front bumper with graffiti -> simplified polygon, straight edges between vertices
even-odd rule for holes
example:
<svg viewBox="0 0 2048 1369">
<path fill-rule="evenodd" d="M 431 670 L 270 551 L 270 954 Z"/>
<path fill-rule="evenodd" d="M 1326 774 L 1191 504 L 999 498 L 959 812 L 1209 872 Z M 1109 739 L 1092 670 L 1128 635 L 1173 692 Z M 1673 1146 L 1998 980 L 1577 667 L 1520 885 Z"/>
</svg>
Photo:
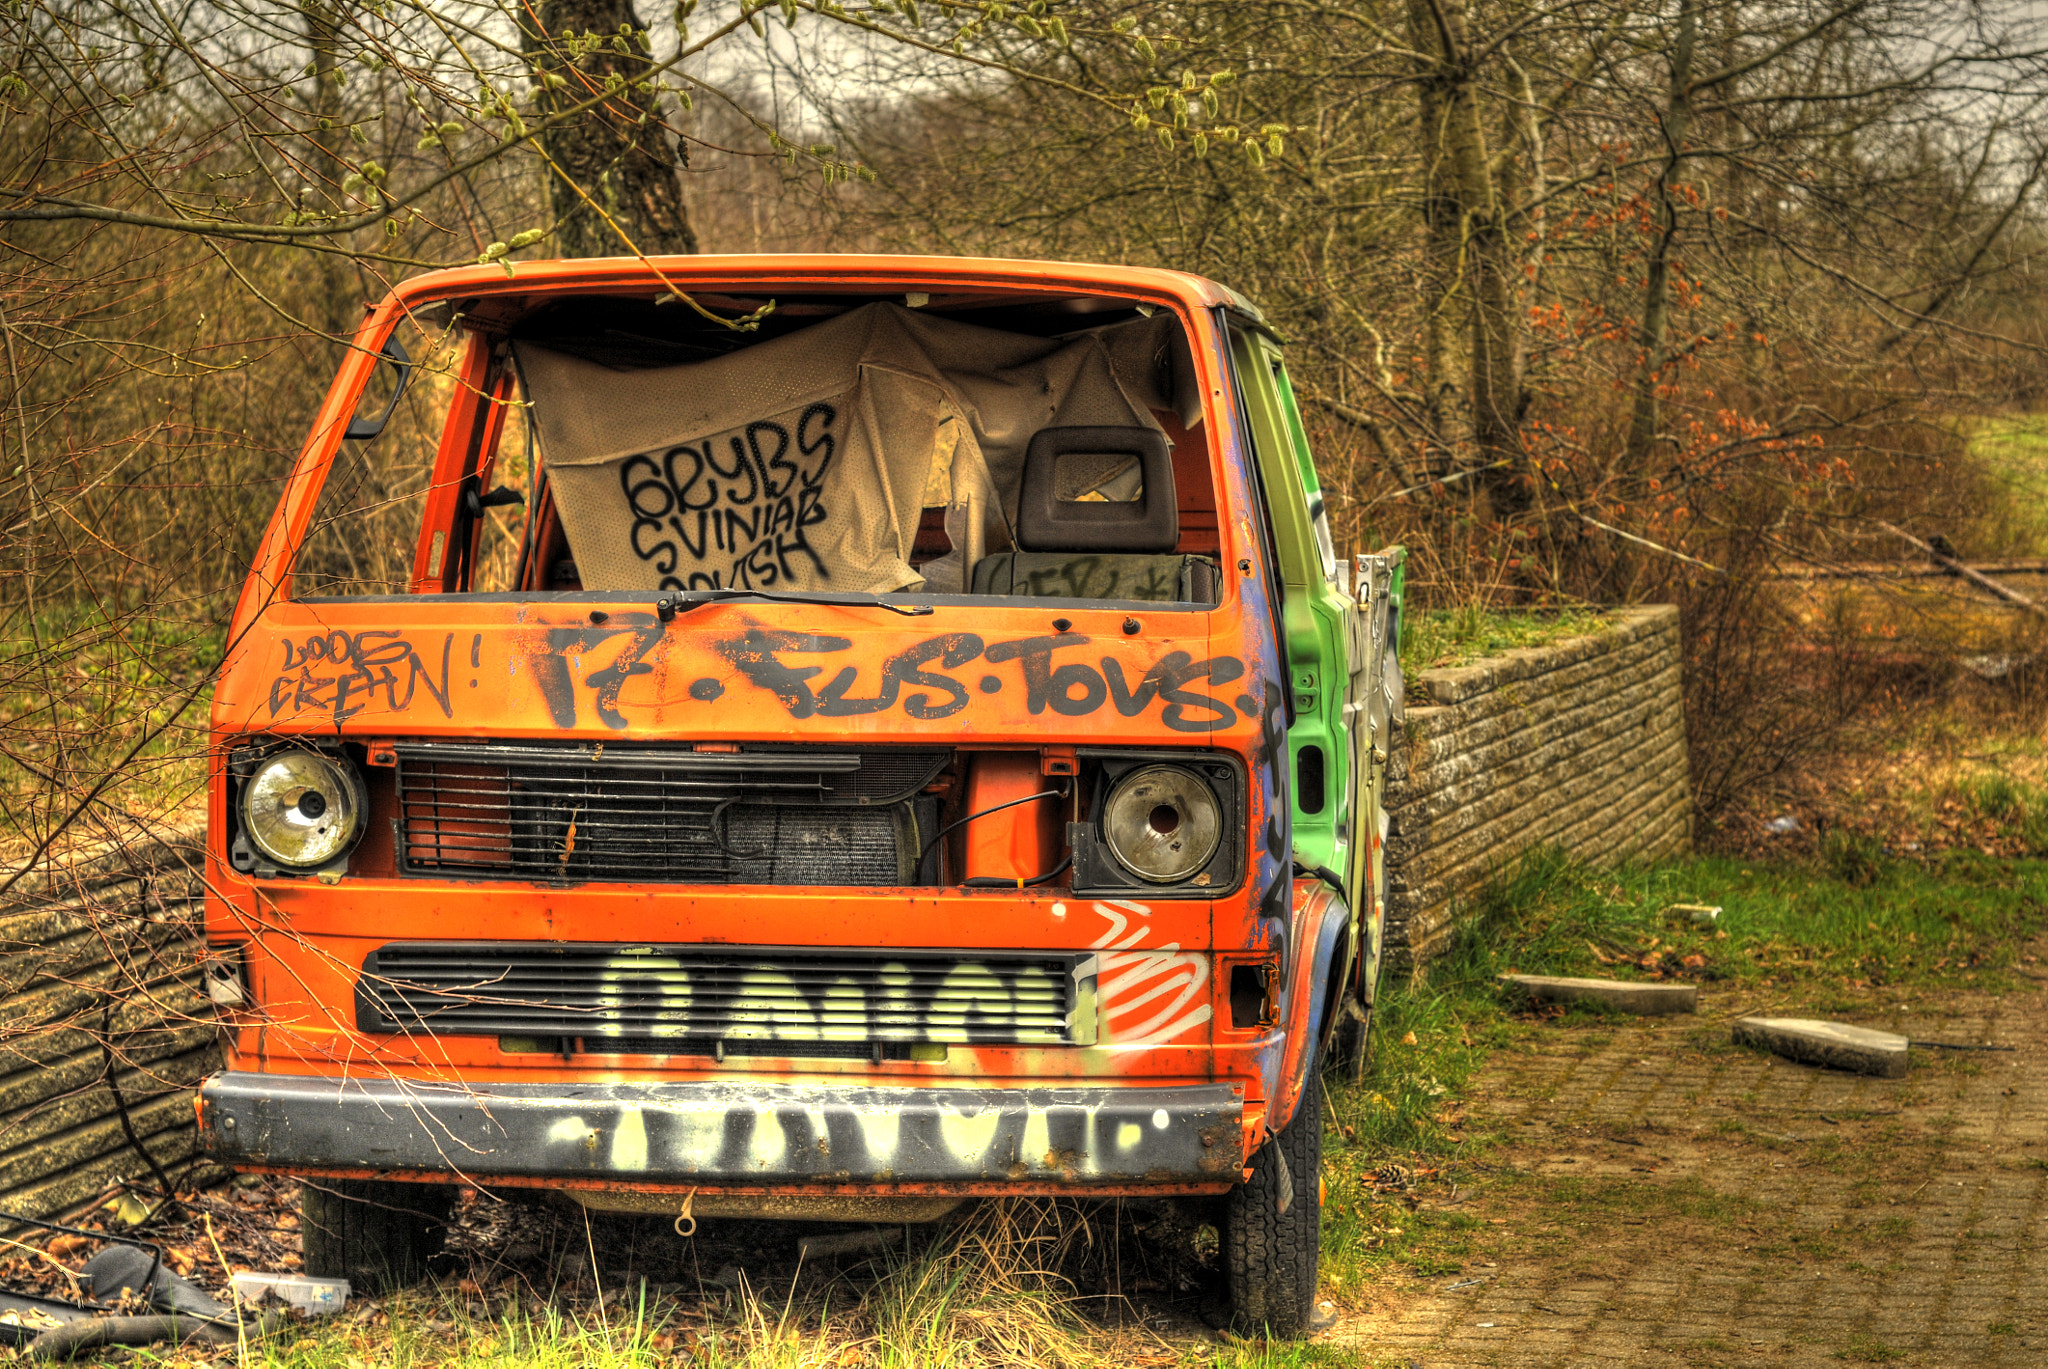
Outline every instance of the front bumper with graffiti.
<svg viewBox="0 0 2048 1369">
<path fill-rule="evenodd" d="M 1142 1187 L 1236 1184 L 1244 1167 L 1244 1098 L 1227 1083 L 1178 1087 L 860 1087 L 743 1082 L 434 1084 L 402 1079 L 352 1080 L 228 1071 L 206 1080 L 200 1091 L 201 1144 L 224 1163 L 266 1167 L 562 1180 L 622 1187 L 684 1185 L 742 1188 L 852 1184 L 977 1189 L 985 1185 Z"/>
</svg>

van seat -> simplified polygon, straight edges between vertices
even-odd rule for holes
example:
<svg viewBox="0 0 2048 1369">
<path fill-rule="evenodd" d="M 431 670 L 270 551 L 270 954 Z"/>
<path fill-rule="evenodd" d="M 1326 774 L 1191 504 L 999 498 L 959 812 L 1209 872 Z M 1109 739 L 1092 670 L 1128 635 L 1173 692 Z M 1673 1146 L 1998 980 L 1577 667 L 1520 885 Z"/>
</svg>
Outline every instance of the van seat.
<svg viewBox="0 0 2048 1369">
<path fill-rule="evenodd" d="M 974 566 L 970 587 L 974 594 L 1213 604 L 1219 602 L 1220 574 L 1214 559 L 1190 555 L 1099 552 L 999 552 L 982 558 Z"/>
</svg>

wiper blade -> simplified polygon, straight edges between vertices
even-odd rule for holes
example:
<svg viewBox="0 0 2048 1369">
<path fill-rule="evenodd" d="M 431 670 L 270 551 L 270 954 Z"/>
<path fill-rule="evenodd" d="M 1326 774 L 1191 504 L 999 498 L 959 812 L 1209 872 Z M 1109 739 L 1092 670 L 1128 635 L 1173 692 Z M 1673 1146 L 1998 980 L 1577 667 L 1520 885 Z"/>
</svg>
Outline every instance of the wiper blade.
<svg viewBox="0 0 2048 1369">
<path fill-rule="evenodd" d="M 749 600 L 831 606 L 855 606 L 878 607 L 906 616 L 926 616 L 935 612 L 931 605 L 895 602 L 875 593 L 782 592 L 734 587 L 718 589 L 673 592 L 656 599 L 657 612 L 664 622 L 683 612 L 712 603 Z"/>
</svg>

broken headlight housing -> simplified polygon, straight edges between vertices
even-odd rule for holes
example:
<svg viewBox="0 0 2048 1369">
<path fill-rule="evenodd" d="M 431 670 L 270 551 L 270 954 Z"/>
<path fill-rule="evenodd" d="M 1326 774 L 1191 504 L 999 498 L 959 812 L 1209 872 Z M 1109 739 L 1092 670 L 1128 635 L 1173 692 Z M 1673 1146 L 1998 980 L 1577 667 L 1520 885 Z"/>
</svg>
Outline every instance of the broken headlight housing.
<svg viewBox="0 0 2048 1369">
<path fill-rule="evenodd" d="M 1224 895 L 1241 884 L 1247 851 L 1244 818 L 1245 779 L 1241 761 L 1222 751 L 1147 751 L 1084 747 L 1077 750 L 1092 797 L 1089 820 L 1069 823 L 1067 833 L 1074 866 L 1073 888 L 1076 893 L 1119 893 L 1198 898 Z"/>
<path fill-rule="evenodd" d="M 254 760 L 240 780 L 238 805 L 239 829 L 236 856 L 248 856 L 247 867 L 237 858 L 237 866 L 265 873 L 262 867 L 270 864 L 282 871 L 304 873 L 331 867 L 344 860 L 366 827 L 367 794 L 361 776 L 345 758 L 321 751 L 292 748 L 275 750 Z"/>
<path fill-rule="evenodd" d="M 1101 824 L 1106 843 L 1119 864 L 1151 884 L 1181 883 L 1202 870 L 1214 854 L 1221 835 L 1221 808 L 1215 795 L 1204 780 L 1186 768 L 1173 765 L 1150 765 L 1126 774 L 1107 794 Z"/>
</svg>

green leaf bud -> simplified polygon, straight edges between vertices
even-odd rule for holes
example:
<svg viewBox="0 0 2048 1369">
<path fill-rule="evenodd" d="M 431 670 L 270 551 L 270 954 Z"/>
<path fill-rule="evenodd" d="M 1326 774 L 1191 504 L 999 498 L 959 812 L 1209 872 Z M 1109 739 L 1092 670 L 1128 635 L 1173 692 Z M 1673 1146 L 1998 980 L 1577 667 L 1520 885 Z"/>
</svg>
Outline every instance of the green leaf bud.
<svg viewBox="0 0 2048 1369">
<path fill-rule="evenodd" d="M 1225 86 L 1235 82 L 1237 75 L 1234 71 L 1224 70 L 1212 73 L 1209 79 L 1209 83 L 1214 86 Z"/>
<path fill-rule="evenodd" d="M 399 233 L 399 226 L 396 220 L 387 218 L 384 222 L 383 227 L 384 234 L 388 238 L 396 238 Z"/>
<path fill-rule="evenodd" d="M 416 151 L 428 151 L 442 147 L 442 141 L 436 133 L 430 131 L 421 135 L 416 144 Z"/>
<path fill-rule="evenodd" d="M 923 20 L 920 8 L 916 0 L 904 0 L 901 7 L 904 15 L 913 27 L 922 27 Z"/>
<path fill-rule="evenodd" d="M 516 250 L 530 246 L 546 237 L 549 230 L 542 228 L 531 228 L 516 235 L 509 241 L 509 247 Z"/>
<path fill-rule="evenodd" d="M 1150 115 L 1141 108 L 1133 116 L 1132 124 L 1135 129 L 1142 131 L 1150 126 L 1151 122 Z"/>
<path fill-rule="evenodd" d="M 1173 111 L 1176 116 L 1184 117 L 1188 109 L 1186 98 L 1178 92 L 1173 92 L 1170 98 Z"/>
<path fill-rule="evenodd" d="M 1051 37 L 1062 47 L 1070 46 L 1070 37 L 1063 20 L 1056 15 L 1047 20 L 1047 27 Z"/>
<path fill-rule="evenodd" d="M 1194 73 L 1190 70 L 1183 70 L 1180 79 L 1180 86 L 1183 91 L 1191 91 L 1195 89 L 1198 83 Z"/>
<path fill-rule="evenodd" d="M 352 194 L 363 187 L 365 183 L 364 178 L 356 172 L 350 172 L 343 179 L 340 187 L 343 194 Z"/>
<path fill-rule="evenodd" d="M 757 36 L 765 38 L 766 30 L 755 12 L 749 10 L 746 14 L 746 22 Z"/>
<path fill-rule="evenodd" d="M 799 12 L 796 0 L 779 0 L 786 27 L 793 28 Z"/>
<path fill-rule="evenodd" d="M 653 50 L 653 45 L 650 31 L 642 29 L 636 34 L 636 41 L 638 46 L 643 54 L 651 54 Z"/>
<path fill-rule="evenodd" d="M 1267 150 L 1275 157 L 1282 155 L 1284 148 L 1283 138 L 1278 134 L 1274 134 L 1267 141 Z"/>
<path fill-rule="evenodd" d="M 1160 109 L 1164 107 L 1169 91 L 1164 87 L 1154 87 L 1147 90 L 1146 95 L 1147 100 L 1154 109 Z"/>
<path fill-rule="evenodd" d="M 1193 138 L 1193 149 L 1196 157 L 1207 157 L 1209 145 L 1207 134 L 1198 131 Z"/>
<path fill-rule="evenodd" d="M 1116 34 L 1123 35 L 1128 34 L 1136 27 L 1136 19 L 1129 17 L 1125 17 L 1114 21 L 1111 27 Z"/>
<path fill-rule="evenodd" d="M 1148 65 L 1157 63 L 1158 58 L 1157 53 L 1152 44 L 1144 35 L 1140 34 L 1135 37 L 1135 45 L 1139 55 Z"/>
<path fill-rule="evenodd" d="M 498 264 L 505 275 L 509 278 L 516 278 L 516 274 L 514 263 L 509 259 L 501 259 Z"/>
<path fill-rule="evenodd" d="M 477 259 L 478 264 L 488 264 L 504 256 L 510 249 L 509 243 L 501 241 L 495 241 L 486 246 Z"/>
<path fill-rule="evenodd" d="M 454 121 L 447 121 L 439 125 L 436 131 L 444 141 L 450 140 L 460 135 L 463 130 L 461 125 Z"/>
<path fill-rule="evenodd" d="M 1155 130 L 1155 137 L 1162 148 L 1167 151 L 1171 152 L 1175 145 L 1172 130 L 1164 126 L 1161 126 Z"/>
<path fill-rule="evenodd" d="M 359 125 L 351 124 L 348 129 L 351 140 L 362 146 L 369 146 L 369 140 Z"/>
<path fill-rule="evenodd" d="M 1264 151 L 1256 140 L 1247 140 L 1245 146 L 1247 155 L 1255 167 L 1263 167 L 1265 163 Z"/>
<path fill-rule="evenodd" d="M 1201 102 L 1206 115 L 1211 119 L 1218 117 L 1220 110 L 1220 99 L 1216 91 L 1212 88 L 1205 88 L 1201 94 Z"/>
<path fill-rule="evenodd" d="M 679 104 L 683 110 L 690 111 L 694 109 L 694 101 L 689 91 L 679 89 L 676 93 Z"/>
<path fill-rule="evenodd" d="M 1188 115 L 1185 107 L 1175 112 L 1173 118 L 1173 127 L 1178 130 L 1185 130 L 1188 126 Z"/>
<path fill-rule="evenodd" d="M 807 150 L 811 156 L 822 159 L 831 157 L 835 150 L 833 146 L 828 144 L 813 144 Z"/>
<path fill-rule="evenodd" d="M 372 184 L 381 184 L 387 179 L 388 173 L 378 162 L 370 161 L 363 164 L 361 168 L 361 173 L 364 179 Z"/>
<path fill-rule="evenodd" d="M 1017 16 L 1014 24 L 1020 31 L 1033 38 L 1044 38 L 1045 30 L 1036 19 L 1028 14 Z"/>
</svg>

